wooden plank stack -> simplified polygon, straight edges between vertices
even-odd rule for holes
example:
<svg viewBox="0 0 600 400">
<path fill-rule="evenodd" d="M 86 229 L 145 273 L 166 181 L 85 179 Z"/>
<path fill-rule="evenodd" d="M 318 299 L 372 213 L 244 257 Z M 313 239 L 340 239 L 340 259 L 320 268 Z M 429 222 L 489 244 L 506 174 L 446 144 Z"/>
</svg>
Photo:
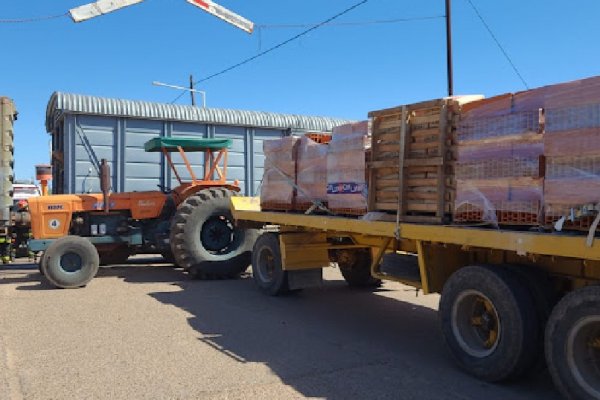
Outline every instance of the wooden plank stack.
<svg viewBox="0 0 600 400">
<path fill-rule="evenodd" d="M 370 112 L 369 116 L 372 120 L 372 154 L 369 166 L 369 211 L 399 212 L 400 220 L 410 222 L 439 223 L 449 222 L 455 193 L 452 142 L 460 107 L 459 102 L 453 99 L 439 99 L 430 101 Z"/>
</svg>

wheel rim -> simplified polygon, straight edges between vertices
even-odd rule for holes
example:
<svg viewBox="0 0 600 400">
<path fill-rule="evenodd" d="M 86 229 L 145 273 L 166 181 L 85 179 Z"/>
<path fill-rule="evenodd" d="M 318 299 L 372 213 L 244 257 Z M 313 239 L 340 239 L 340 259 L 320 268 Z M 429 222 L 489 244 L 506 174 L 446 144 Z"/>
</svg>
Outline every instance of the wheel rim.
<svg viewBox="0 0 600 400">
<path fill-rule="evenodd" d="M 262 282 L 270 282 L 274 280 L 276 268 L 274 255 L 270 248 L 266 247 L 262 247 L 258 252 L 257 263 L 256 267 L 259 277 Z"/>
<path fill-rule="evenodd" d="M 72 252 L 67 252 L 60 256 L 60 267 L 65 271 L 71 273 L 77 272 L 83 268 L 83 261 L 79 254 Z"/>
<path fill-rule="evenodd" d="M 204 248 L 210 252 L 220 254 L 227 252 L 231 243 L 234 241 L 234 231 L 232 223 L 224 216 L 213 216 L 206 221 L 202 226 L 200 237 Z"/>
<path fill-rule="evenodd" d="M 487 357 L 493 353 L 497 347 L 499 342 L 501 331 L 501 325 L 497 310 L 489 298 L 480 292 L 475 290 L 469 290 L 461 293 L 453 304 L 452 313 L 452 329 L 454 336 L 462 350 L 471 356 L 479 358 Z"/>
<path fill-rule="evenodd" d="M 572 372 L 575 379 L 581 387 L 591 396 L 596 399 L 600 399 L 600 316 L 589 316 L 581 319 L 573 326 L 569 333 L 567 344 L 567 359 L 569 368 Z"/>
</svg>

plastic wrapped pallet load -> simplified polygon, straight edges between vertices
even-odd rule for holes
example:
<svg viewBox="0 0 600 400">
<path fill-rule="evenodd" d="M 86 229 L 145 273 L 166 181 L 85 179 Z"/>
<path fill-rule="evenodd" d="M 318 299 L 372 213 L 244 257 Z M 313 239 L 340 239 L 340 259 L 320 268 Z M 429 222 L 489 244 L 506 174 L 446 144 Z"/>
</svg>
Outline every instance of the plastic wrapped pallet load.
<svg viewBox="0 0 600 400">
<path fill-rule="evenodd" d="M 505 95 L 485 100 L 479 108 L 474 108 L 477 112 L 475 117 L 470 113 L 465 113 L 458 127 L 456 152 L 457 158 L 455 169 L 457 190 L 454 208 L 454 222 L 486 222 L 494 224 L 525 225 L 537 225 L 540 221 L 543 196 L 543 139 L 542 133 L 543 116 L 539 110 L 518 112 L 495 116 L 495 110 L 503 108 L 498 105 L 505 103 Z M 484 116 L 487 108 L 493 111 Z"/>
<path fill-rule="evenodd" d="M 578 99 L 583 102 L 593 102 L 574 106 L 575 99 L 570 98 L 568 107 L 547 108 L 546 117 L 545 151 L 546 155 L 546 179 L 544 191 L 545 222 L 549 225 L 561 221 L 556 228 L 589 230 L 600 208 L 600 87 L 591 97 L 588 88 L 588 94 Z"/>
<path fill-rule="evenodd" d="M 499 224 L 552 225 L 558 229 L 589 229 L 600 207 L 600 141 L 600 76 L 548 86 L 512 94 L 507 94 L 472 103 L 463 108 L 463 114 L 457 133 L 457 193 L 454 212 L 454 222 L 494 222 Z"/>
<path fill-rule="evenodd" d="M 337 214 L 350 215 L 365 215 L 367 210 L 366 152 L 370 145 L 368 134 L 368 121 L 345 125 L 334 128 L 332 139 L 328 147 L 327 160 L 327 194 L 328 208 Z"/>
<path fill-rule="evenodd" d="M 298 137 L 285 137 L 277 140 L 267 140 L 263 142 L 263 149 L 265 156 L 265 161 L 263 177 L 260 196 L 262 210 L 292 210 L 296 191 L 295 185 L 297 148 Z"/>
<path fill-rule="evenodd" d="M 305 211 L 317 204 L 324 204 L 327 200 L 327 153 L 328 145 L 318 143 L 308 137 L 304 136 L 300 138 L 297 150 L 296 187 L 296 196 L 294 204 L 294 209 L 300 211 Z"/>
</svg>

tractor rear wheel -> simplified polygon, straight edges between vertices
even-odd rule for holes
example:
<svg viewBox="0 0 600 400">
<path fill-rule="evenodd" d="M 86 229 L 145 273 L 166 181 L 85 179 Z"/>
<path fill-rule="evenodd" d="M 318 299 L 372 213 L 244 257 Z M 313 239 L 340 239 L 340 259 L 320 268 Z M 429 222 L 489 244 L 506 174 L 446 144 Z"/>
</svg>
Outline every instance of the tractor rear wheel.
<svg viewBox="0 0 600 400">
<path fill-rule="evenodd" d="M 170 236 L 171 249 L 177 265 L 189 272 L 192 277 L 202 279 L 219 279 L 234 278 L 246 270 L 250 264 L 251 251 L 259 231 L 248 229 L 242 229 L 234 225 L 230 207 L 230 199 L 233 194 L 230 190 L 222 188 L 211 188 L 202 190 L 186 199 L 178 208 L 172 220 Z"/>
<path fill-rule="evenodd" d="M 49 246 L 42 257 L 40 267 L 43 274 L 47 280 L 55 286 L 61 288 L 75 288 L 84 286 L 92 280 L 98 271 L 99 267 L 99 258 L 97 250 L 89 240 L 78 236 L 67 236 L 58 239 Z"/>
</svg>

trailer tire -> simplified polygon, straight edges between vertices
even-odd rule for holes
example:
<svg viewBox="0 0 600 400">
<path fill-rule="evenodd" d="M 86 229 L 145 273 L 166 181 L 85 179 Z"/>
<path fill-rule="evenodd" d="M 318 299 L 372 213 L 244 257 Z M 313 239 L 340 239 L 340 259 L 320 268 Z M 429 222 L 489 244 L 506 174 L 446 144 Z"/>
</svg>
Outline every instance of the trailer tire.
<svg viewBox="0 0 600 400">
<path fill-rule="evenodd" d="M 546 328 L 545 343 L 546 358 L 549 371 L 557 388 L 568 399 L 600 399 L 600 286 L 589 286 L 574 291 L 566 295 L 555 307 L 550 317 Z"/>
<path fill-rule="evenodd" d="M 503 265 L 508 269 L 517 275 L 526 286 L 531 296 L 538 318 L 538 327 L 536 343 L 536 352 L 534 366 L 532 372 L 539 372 L 545 368 L 544 343 L 545 327 L 554 306 L 557 302 L 557 294 L 548 275 L 541 271 L 529 266 L 521 265 Z"/>
<path fill-rule="evenodd" d="M 260 290 L 271 296 L 275 296 L 289 292 L 287 271 L 283 271 L 281 253 L 278 235 L 273 233 L 264 233 L 257 239 L 252 252 L 252 258 L 251 262 L 252 266 L 253 277 Z"/>
<path fill-rule="evenodd" d="M 539 322 L 531 295 L 521 280 L 504 268 L 487 266 L 468 266 L 460 269 L 452 275 L 444 285 L 439 306 L 439 313 L 443 335 L 448 348 L 461 367 L 472 375 L 489 382 L 495 382 L 517 378 L 525 373 L 535 362 L 536 335 L 530 332 L 537 332 Z"/>
<path fill-rule="evenodd" d="M 371 274 L 371 269 L 372 257 L 370 249 L 345 249 L 341 250 L 336 250 L 335 259 L 346 282 L 350 287 L 357 288 L 379 287 L 381 284 L 381 280 L 373 277 Z"/>
<path fill-rule="evenodd" d="M 99 258 L 97 250 L 91 242 L 84 238 L 76 236 L 67 236 L 56 240 L 46 249 L 41 266 L 42 272 L 45 277 L 50 283 L 59 288 L 75 288 L 84 286 L 95 277 L 99 268 Z"/>
<path fill-rule="evenodd" d="M 233 194 L 230 190 L 222 188 L 203 189 L 187 198 L 184 202 L 180 204 L 172 220 L 170 236 L 171 249 L 177 265 L 188 271 L 193 278 L 206 279 L 220 279 L 233 278 L 238 276 L 247 269 L 250 263 L 250 252 L 257 236 L 257 230 L 244 229 L 234 226 L 231 211 L 230 199 Z"/>
</svg>

